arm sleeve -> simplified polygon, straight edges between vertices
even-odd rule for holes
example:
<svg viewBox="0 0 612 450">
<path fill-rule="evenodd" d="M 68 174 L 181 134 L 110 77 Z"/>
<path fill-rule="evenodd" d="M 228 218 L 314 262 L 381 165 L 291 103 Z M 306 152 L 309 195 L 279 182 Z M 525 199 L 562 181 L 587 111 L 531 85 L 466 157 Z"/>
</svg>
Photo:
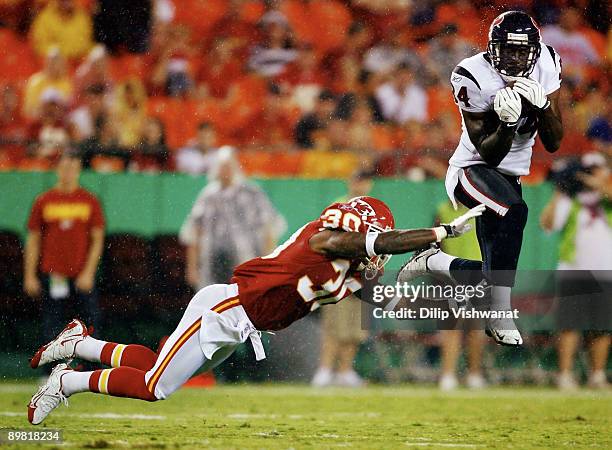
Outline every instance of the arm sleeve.
<svg viewBox="0 0 612 450">
<path fill-rule="evenodd" d="M 561 75 L 562 63 L 559 54 L 550 46 L 546 45 L 542 50 L 542 57 L 546 54 L 545 70 L 542 79 L 542 85 L 547 95 L 557 91 L 561 85 Z"/>
<path fill-rule="evenodd" d="M 198 227 L 201 227 L 202 221 L 204 215 L 206 192 L 206 187 L 201 190 L 196 199 L 192 208 L 181 227 L 179 234 L 179 242 L 184 245 L 192 245 L 196 243 L 196 231 Z"/>
<path fill-rule="evenodd" d="M 92 209 L 93 207 L 92 215 L 90 223 L 92 227 L 101 228 L 105 228 L 105 219 L 102 207 L 98 199 L 94 197 L 92 203 Z"/>
<path fill-rule="evenodd" d="M 555 208 L 552 227 L 552 231 L 558 231 L 562 229 L 566 224 L 570 214 L 572 207 L 572 200 L 568 196 L 564 195 L 559 197 Z"/>
<path fill-rule="evenodd" d="M 474 80 L 472 75 L 464 75 L 460 72 L 470 73 L 458 65 L 451 75 L 451 85 L 453 98 L 458 107 L 462 110 L 470 112 L 485 112 L 491 109 L 489 101 L 484 96 L 479 85 Z"/>
<path fill-rule="evenodd" d="M 37 198 L 34 203 L 29 217 L 27 225 L 28 231 L 33 232 L 41 232 L 43 227 L 42 206 L 40 198 Z"/>
</svg>

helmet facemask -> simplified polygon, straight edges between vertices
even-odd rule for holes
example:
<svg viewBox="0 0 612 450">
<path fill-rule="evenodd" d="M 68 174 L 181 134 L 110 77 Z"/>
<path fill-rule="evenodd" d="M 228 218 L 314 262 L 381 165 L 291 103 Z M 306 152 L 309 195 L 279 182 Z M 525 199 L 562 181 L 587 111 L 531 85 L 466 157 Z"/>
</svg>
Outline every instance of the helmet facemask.
<svg viewBox="0 0 612 450">
<path fill-rule="evenodd" d="M 377 275 L 391 259 L 392 255 L 375 255 L 377 256 L 368 257 L 364 259 L 364 263 L 365 267 L 363 268 L 364 276 L 366 280 L 370 280 L 374 279 Z M 383 228 L 375 224 L 368 224 L 368 232 L 374 232 L 379 233 L 392 230 L 388 227 Z"/>
<path fill-rule="evenodd" d="M 527 77 L 531 74 L 540 55 L 540 46 L 523 41 L 511 41 L 491 40 L 488 45 L 488 54 L 494 68 L 504 77 L 514 78 Z"/>
</svg>

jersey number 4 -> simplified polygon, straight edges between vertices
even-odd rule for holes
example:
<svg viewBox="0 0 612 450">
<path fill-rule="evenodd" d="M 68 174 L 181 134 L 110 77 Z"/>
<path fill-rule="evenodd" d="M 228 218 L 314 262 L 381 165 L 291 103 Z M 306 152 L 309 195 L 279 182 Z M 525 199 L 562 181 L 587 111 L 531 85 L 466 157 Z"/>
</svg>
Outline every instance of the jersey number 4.
<svg viewBox="0 0 612 450">
<path fill-rule="evenodd" d="M 455 89 L 453 85 L 451 85 L 453 93 L 453 97 L 456 104 L 460 102 L 464 103 L 465 107 L 470 107 L 469 99 L 466 86 L 462 86 L 459 90 L 458 93 L 455 93 Z"/>
</svg>

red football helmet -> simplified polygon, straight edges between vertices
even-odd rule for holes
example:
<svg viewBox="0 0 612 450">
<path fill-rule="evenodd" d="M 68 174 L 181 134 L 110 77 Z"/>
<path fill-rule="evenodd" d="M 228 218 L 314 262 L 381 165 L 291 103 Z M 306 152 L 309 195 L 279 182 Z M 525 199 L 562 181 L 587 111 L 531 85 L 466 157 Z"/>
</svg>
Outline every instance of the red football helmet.
<svg viewBox="0 0 612 450">
<path fill-rule="evenodd" d="M 382 232 L 394 229 L 394 218 L 392 212 L 384 202 L 373 197 L 367 196 L 360 196 L 351 199 L 344 203 L 336 203 L 325 209 L 321 217 L 323 224 L 326 228 L 341 229 L 348 231 L 366 233 L 371 231 Z M 392 255 L 379 255 L 366 258 L 363 268 L 365 271 L 366 278 L 371 279 L 379 272 L 390 259 Z"/>
<path fill-rule="evenodd" d="M 395 225 L 393 214 L 387 205 L 382 201 L 370 196 L 362 196 L 350 199 L 347 203 L 359 213 L 362 221 L 366 228 L 365 232 L 373 231 L 380 232 L 389 231 L 393 229 Z M 368 257 L 364 269 L 364 275 L 366 279 L 373 279 L 382 270 L 386 263 L 390 260 L 392 255 L 376 255 L 378 256 Z"/>
<path fill-rule="evenodd" d="M 394 227 L 394 218 L 392 212 L 384 202 L 373 197 L 367 196 L 362 196 L 360 197 L 355 197 L 347 201 L 347 204 L 355 210 L 356 210 L 366 228 L 363 232 L 374 231 L 382 232 L 392 230 Z"/>
</svg>

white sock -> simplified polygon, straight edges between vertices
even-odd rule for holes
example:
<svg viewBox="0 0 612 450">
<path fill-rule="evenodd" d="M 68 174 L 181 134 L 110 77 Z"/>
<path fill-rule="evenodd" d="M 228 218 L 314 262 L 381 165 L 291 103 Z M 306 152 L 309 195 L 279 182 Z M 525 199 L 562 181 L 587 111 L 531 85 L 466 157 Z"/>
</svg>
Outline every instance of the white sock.
<svg viewBox="0 0 612 450">
<path fill-rule="evenodd" d="M 107 342 L 96 339 L 90 336 L 86 336 L 83 340 L 76 345 L 75 352 L 76 356 L 87 361 L 94 362 L 100 362 L 100 358 L 102 350 L 104 346 Z"/>
<path fill-rule="evenodd" d="M 65 396 L 69 396 L 75 393 L 84 392 L 89 391 L 89 381 L 90 377 L 93 372 L 83 372 L 74 371 L 63 374 L 61 378 L 62 390 Z"/>
<path fill-rule="evenodd" d="M 451 278 L 450 269 L 451 262 L 457 257 L 445 253 L 441 251 L 429 257 L 426 262 L 427 268 L 429 270 L 439 272 L 443 272 L 444 275 Z"/>
<path fill-rule="evenodd" d="M 497 286 L 493 285 L 491 293 L 491 310 L 504 311 L 512 310 L 511 301 L 511 288 L 506 286 Z"/>
</svg>

